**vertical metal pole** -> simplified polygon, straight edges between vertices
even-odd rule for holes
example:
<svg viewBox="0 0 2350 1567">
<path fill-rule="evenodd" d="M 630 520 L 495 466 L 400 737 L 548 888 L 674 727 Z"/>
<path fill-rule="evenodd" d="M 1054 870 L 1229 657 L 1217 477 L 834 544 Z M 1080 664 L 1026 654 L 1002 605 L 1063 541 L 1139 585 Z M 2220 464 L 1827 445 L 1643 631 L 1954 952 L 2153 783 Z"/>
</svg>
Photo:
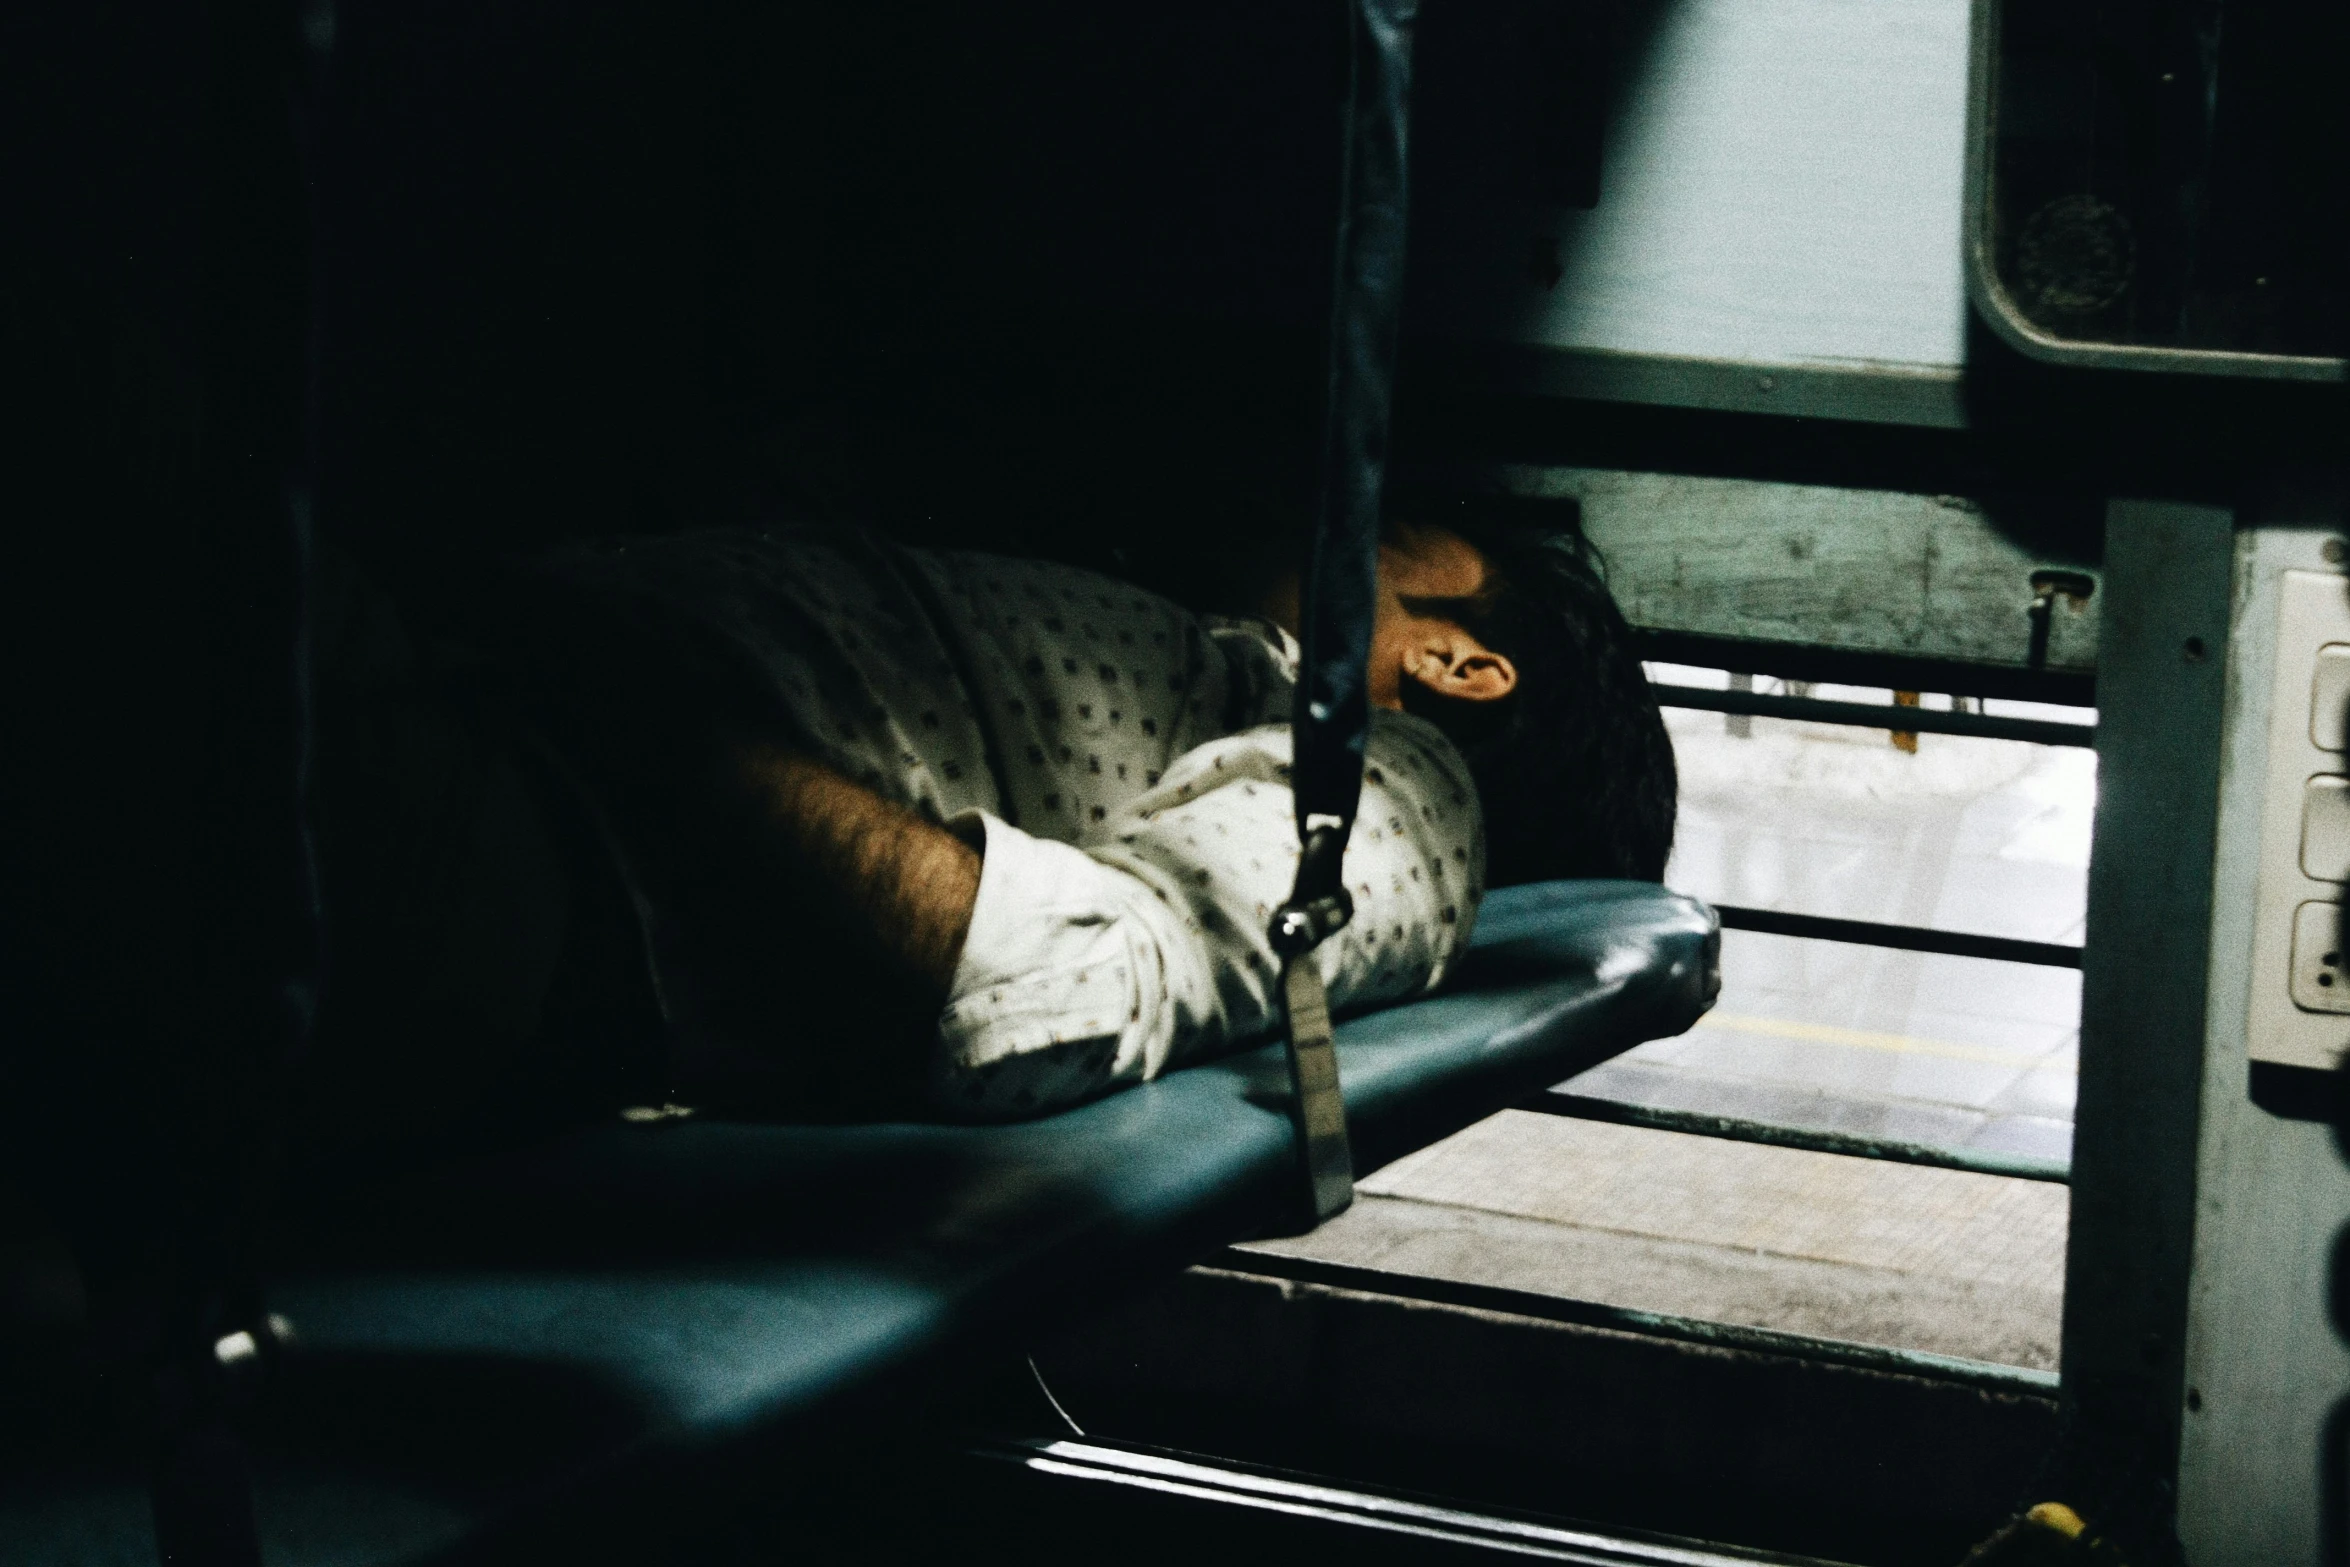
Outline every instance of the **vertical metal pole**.
<svg viewBox="0 0 2350 1567">
<path fill-rule="evenodd" d="M 2192 1237 L 2233 565 L 2233 516 L 2225 510 L 2181 504 L 2118 501 L 2109 507 L 2098 680 L 2099 801 L 2091 862 L 2063 1349 L 2064 1394 L 2070 1421 L 2066 1499 L 2124 1531 L 2141 1552 L 2172 1552 L 2183 1360 Z"/>
</svg>

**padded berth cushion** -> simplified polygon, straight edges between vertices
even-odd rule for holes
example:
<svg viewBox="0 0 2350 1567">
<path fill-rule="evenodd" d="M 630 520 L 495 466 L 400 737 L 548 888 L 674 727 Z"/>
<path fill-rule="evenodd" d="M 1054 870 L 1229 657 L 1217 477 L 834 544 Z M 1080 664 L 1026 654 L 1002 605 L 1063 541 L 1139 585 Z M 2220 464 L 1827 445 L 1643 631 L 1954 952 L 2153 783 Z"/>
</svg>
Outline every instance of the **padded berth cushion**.
<svg viewBox="0 0 2350 1567">
<path fill-rule="evenodd" d="M 293 1330 L 278 1381 L 297 1402 L 363 1406 L 403 1388 L 388 1424 L 416 1421 L 435 1470 L 470 1461 L 453 1450 L 490 1446 L 512 1485 L 445 1485 L 378 1450 L 369 1484 L 325 1511 L 262 1477 L 264 1536 L 293 1535 L 272 1562 L 401 1560 L 443 1549 L 533 1496 L 545 1500 L 653 1458 L 699 1462 L 736 1438 L 785 1434 L 885 1386 L 917 1379 L 955 1347 L 1033 1332 L 1091 1296 L 1290 1224 L 1300 1187 L 1283 1054 L 1277 1043 L 1188 1070 L 1042 1121 L 982 1128 L 908 1124 L 822 1127 L 686 1122 L 588 1127 L 527 1151 L 452 1167 L 378 1195 L 324 1255 L 274 1282 L 270 1302 Z M 1581 882 L 1508 889 L 1490 895 L 1459 978 L 1441 996 L 1348 1019 L 1337 1033 L 1357 1167 L 1365 1172 L 1644 1040 L 1685 1031 L 1711 1003 L 1718 979 L 1718 925 L 1704 904 L 1645 883 Z M 519 1440 L 514 1403 L 549 1400 L 577 1416 Z M 312 1472 L 340 1442 L 310 1425 L 297 1468 Z"/>
</svg>

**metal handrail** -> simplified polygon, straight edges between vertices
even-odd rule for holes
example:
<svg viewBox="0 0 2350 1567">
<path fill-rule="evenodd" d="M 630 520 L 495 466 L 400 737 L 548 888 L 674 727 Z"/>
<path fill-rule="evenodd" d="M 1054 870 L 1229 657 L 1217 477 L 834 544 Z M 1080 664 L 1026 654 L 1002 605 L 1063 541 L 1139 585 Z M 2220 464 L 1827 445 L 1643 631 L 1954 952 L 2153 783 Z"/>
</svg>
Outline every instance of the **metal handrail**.
<svg viewBox="0 0 2350 1567">
<path fill-rule="evenodd" d="M 2077 969 L 2082 966 L 2082 947 L 1912 926 L 1719 904 L 1713 905 L 1723 928 L 1988 960 Z"/>
<path fill-rule="evenodd" d="M 1884 729 L 1897 732 L 1949 734 L 1973 738 L 2012 740 L 2040 744 L 2094 748 L 2096 725 L 1868 703 L 1852 702 L 1658 683 L 1651 687 L 1660 706 Z"/>
</svg>

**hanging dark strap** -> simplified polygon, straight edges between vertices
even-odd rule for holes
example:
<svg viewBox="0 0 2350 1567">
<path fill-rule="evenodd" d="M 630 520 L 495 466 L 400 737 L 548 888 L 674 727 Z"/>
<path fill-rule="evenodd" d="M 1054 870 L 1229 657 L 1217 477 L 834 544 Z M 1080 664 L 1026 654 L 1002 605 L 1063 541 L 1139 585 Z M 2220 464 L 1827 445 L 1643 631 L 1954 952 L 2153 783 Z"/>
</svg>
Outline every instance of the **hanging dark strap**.
<svg viewBox="0 0 2350 1567">
<path fill-rule="evenodd" d="M 1283 960 L 1282 989 L 1301 1148 L 1314 1220 L 1329 1218 L 1352 1202 L 1352 1166 L 1325 987 L 1313 949 L 1350 920 L 1353 907 L 1342 878 L 1342 857 L 1359 801 L 1369 717 L 1367 661 L 1375 604 L 1377 545 L 1397 346 L 1405 244 L 1407 130 L 1414 0 L 1348 0 L 1348 85 L 1326 413 L 1317 516 L 1301 581 L 1302 664 L 1293 718 L 1295 803 L 1302 851 L 1292 895 L 1274 917 L 1269 937 Z"/>
</svg>

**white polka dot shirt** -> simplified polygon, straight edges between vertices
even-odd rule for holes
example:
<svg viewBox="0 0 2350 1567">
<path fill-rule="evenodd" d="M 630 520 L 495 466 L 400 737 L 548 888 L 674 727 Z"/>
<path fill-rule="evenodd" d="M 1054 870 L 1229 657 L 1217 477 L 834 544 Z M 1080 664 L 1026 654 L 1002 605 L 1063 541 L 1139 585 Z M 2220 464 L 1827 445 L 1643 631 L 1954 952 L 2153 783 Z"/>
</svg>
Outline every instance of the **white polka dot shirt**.
<svg viewBox="0 0 2350 1567">
<path fill-rule="evenodd" d="M 1270 623 L 1198 617 L 1168 600 L 1079 568 L 972 553 L 911 551 L 843 532 L 717 531 L 630 544 L 624 570 L 633 591 L 715 635 L 810 756 L 983 846 L 982 878 L 968 937 L 941 1022 L 930 1090 L 940 1112 L 979 1119 L 1035 1114 L 1265 1036 L 1278 1025 L 1278 965 L 1265 931 L 1293 880 L 1298 850 L 1288 776 L 1295 643 Z M 1464 763 L 1437 729 L 1400 713 L 1375 714 L 1361 806 L 1344 861 L 1356 917 L 1318 951 L 1334 1008 L 1357 1008 L 1416 995 L 1439 982 L 1467 943 L 1484 876 L 1481 820 Z"/>
</svg>

